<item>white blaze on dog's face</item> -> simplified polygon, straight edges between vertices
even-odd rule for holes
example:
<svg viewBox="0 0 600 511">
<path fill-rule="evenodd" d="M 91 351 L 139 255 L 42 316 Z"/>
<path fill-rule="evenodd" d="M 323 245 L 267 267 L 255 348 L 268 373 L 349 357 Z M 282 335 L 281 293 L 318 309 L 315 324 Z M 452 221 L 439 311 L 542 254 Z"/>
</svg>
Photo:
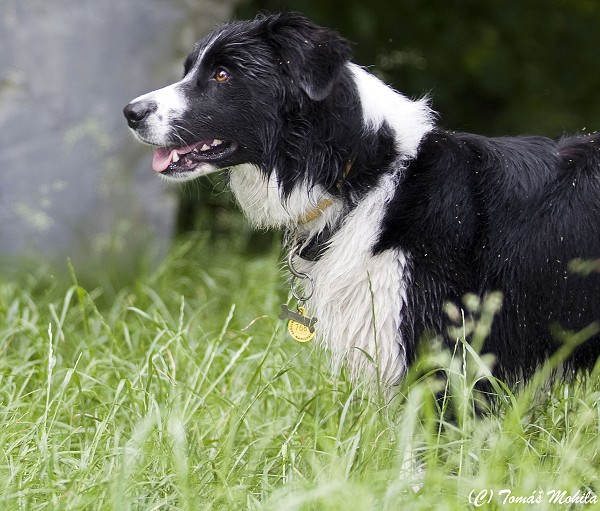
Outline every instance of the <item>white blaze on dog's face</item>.
<svg viewBox="0 0 600 511">
<path fill-rule="evenodd" d="M 143 95 L 133 100 L 128 107 L 132 118 L 129 122 L 135 136 L 142 142 L 162 147 L 170 134 L 172 122 L 184 114 L 187 108 L 186 98 L 181 88 L 180 82 L 179 82 Z M 140 117 L 138 121 L 134 116 Z"/>
</svg>

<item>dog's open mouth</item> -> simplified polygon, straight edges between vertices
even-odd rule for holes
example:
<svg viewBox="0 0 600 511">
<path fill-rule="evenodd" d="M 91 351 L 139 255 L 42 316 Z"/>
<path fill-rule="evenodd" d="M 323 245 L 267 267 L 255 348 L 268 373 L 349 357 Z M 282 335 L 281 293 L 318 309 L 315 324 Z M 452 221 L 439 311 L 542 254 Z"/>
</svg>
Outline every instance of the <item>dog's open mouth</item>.
<svg viewBox="0 0 600 511">
<path fill-rule="evenodd" d="M 226 141 L 219 139 L 209 139 L 201 141 L 189 146 L 181 147 L 160 147 L 156 149 L 153 159 L 152 166 L 155 171 L 160 173 L 167 172 L 172 172 L 179 173 L 194 170 L 199 164 L 212 162 L 220 160 L 235 151 L 236 147 L 235 143 Z"/>
</svg>

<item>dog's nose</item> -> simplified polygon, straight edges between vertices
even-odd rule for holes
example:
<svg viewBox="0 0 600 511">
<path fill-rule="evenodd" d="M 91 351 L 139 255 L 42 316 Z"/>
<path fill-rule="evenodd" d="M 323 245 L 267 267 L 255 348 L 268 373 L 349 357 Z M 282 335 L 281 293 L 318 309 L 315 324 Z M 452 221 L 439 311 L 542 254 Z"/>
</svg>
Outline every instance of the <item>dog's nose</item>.
<svg viewBox="0 0 600 511">
<path fill-rule="evenodd" d="M 123 108 L 123 112 L 127 120 L 128 124 L 132 129 L 136 129 L 145 118 L 156 110 L 156 103 L 149 101 L 133 101 Z"/>
</svg>

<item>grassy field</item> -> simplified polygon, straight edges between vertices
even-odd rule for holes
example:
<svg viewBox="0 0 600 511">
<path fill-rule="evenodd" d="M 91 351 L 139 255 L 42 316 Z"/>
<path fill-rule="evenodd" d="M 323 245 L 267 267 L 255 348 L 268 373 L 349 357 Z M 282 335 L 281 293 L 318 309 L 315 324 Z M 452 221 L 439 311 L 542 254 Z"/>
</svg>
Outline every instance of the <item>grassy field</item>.
<svg viewBox="0 0 600 511">
<path fill-rule="evenodd" d="M 205 509 L 346 510 L 592 509 L 600 481 L 600 387 L 596 373 L 585 382 L 559 383 L 550 388 L 538 382 L 514 396 L 498 382 L 496 389 L 501 395 L 492 414 L 473 413 L 473 383 L 486 369 L 474 351 L 460 355 L 433 348 L 422 356 L 414 371 L 392 397 L 351 383 L 346 375 L 330 376 L 327 354 L 315 345 L 300 345 L 288 338 L 276 315 L 287 294 L 279 269 L 277 246 L 261 257 L 245 255 L 233 242 L 193 240 L 178 245 L 158 269 L 117 291 L 81 287 L 76 267 L 69 283 L 57 282 L 44 273 L 0 284 L 0 510 L 200 510 Z M 445 388 L 455 419 L 439 411 L 434 395 Z M 440 367 L 448 374 L 447 386 L 439 376 Z M 484 329 L 489 318 L 484 312 L 480 325 Z"/>
</svg>

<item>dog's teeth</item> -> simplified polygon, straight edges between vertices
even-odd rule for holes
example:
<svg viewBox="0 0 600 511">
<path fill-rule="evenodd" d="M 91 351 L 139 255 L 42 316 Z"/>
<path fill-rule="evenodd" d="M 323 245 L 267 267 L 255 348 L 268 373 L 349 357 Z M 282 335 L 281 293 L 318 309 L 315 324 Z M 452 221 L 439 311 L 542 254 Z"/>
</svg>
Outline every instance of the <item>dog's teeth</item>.
<svg viewBox="0 0 600 511">
<path fill-rule="evenodd" d="M 172 161 L 175 163 L 179 161 L 180 159 L 180 158 L 179 154 L 175 151 L 172 156 Z"/>
<path fill-rule="evenodd" d="M 206 144 L 204 144 L 201 148 L 200 150 L 203 151 L 208 151 L 210 148 L 211 147 Z"/>
<path fill-rule="evenodd" d="M 224 142 L 223 141 L 218 139 L 214 139 L 212 143 L 211 144 L 212 147 L 215 147 L 220 145 Z"/>
</svg>

